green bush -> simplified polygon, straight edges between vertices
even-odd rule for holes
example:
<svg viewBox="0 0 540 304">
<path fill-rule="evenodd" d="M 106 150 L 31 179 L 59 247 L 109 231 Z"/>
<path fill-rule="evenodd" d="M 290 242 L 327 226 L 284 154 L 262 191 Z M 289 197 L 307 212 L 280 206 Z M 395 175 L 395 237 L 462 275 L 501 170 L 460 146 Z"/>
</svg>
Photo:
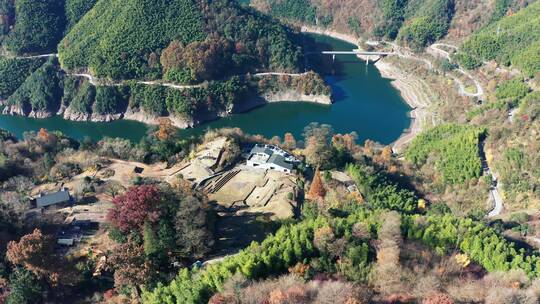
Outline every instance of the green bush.
<svg viewBox="0 0 540 304">
<path fill-rule="evenodd" d="M 453 184 L 462 183 L 467 180 L 480 177 L 482 170 L 482 165 L 479 156 L 479 142 L 486 130 L 481 128 L 461 125 L 449 124 L 445 124 L 424 132 L 419 135 L 411 144 L 405 153 L 405 158 L 417 165 L 422 166 L 427 160 L 429 155 L 435 154 L 437 159 L 435 165 L 438 170 L 442 173 L 443 180 L 447 183 Z"/>
<path fill-rule="evenodd" d="M 141 108 L 145 111 L 152 114 L 160 116 L 167 114 L 166 105 L 166 99 L 167 91 L 165 87 L 161 86 L 152 86 L 137 84 L 133 84 L 135 85 L 131 85 L 131 92 L 130 107 L 135 108 Z"/>
<path fill-rule="evenodd" d="M 405 9 L 407 4 L 407 0 L 383 0 L 379 2 L 383 13 L 383 17 L 384 23 L 379 27 L 375 30 L 375 34 L 379 36 L 383 36 L 392 39 L 396 38 L 399 31 L 404 21 Z"/>
<path fill-rule="evenodd" d="M 65 25 L 64 9 L 62 0 L 42 0 L 38 1 L 32 0 L 15 0 L 16 16 L 16 21 L 13 29 L 9 34 L 5 42 L 7 49 L 16 53 L 38 53 L 54 51 L 58 42 L 62 37 L 64 31 Z"/>
<path fill-rule="evenodd" d="M 346 217 L 329 219 L 322 217 L 316 217 L 312 219 L 306 219 L 298 223 L 284 226 L 278 230 L 275 234 L 268 237 L 261 243 L 253 243 L 238 254 L 217 263 L 193 270 L 183 269 L 173 281 L 166 285 L 160 284 L 152 291 L 143 291 L 142 302 L 147 304 L 160 303 L 207 303 L 209 298 L 222 287 L 224 282 L 238 272 L 249 279 L 259 279 L 284 273 L 290 267 L 300 263 L 307 263 L 316 259 L 320 266 L 318 270 L 326 272 L 339 272 L 350 279 L 354 278 L 364 280 L 369 272 L 369 264 L 373 259 L 368 245 L 365 240 L 356 238 L 352 233 L 353 225 L 359 222 L 365 223 L 369 231 L 375 230 L 378 224 L 378 213 L 370 213 L 358 208 Z M 341 239 L 346 241 L 344 252 L 339 258 L 343 264 L 343 269 L 338 269 L 334 266 L 336 257 L 332 253 L 320 248 L 315 248 L 314 241 L 316 231 L 323 227 L 328 228 L 336 239 Z"/>
<path fill-rule="evenodd" d="M 499 100 L 510 100 L 514 102 L 518 101 L 524 97 L 529 93 L 530 89 L 526 83 L 522 79 L 518 78 L 513 79 L 505 82 L 501 84 L 496 88 L 495 95 Z"/>
<path fill-rule="evenodd" d="M 399 211 L 405 213 L 411 213 L 416 210 L 417 202 L 417 198 L 413 192 L 405 189 L 402 189 L 395 184 L 389 181 L 383 176 L 379 174 L 367 173 L 360 165 L 347 165 L 347 171 L 355 182 L 359 190 L 365 197 L 368 204 L 374 208 L 379 209 L 387 209 Z"/>
<path fill-rule="evenodd" d="M 62 65 L 65 69 L 88 68 L 97 76 L 118 79 L 155 79 L 160 78 L 183 83 L 206 80 L 219 80 L 237 74 L 264 69 L 291 71 L 297 71 L 303 62 L 301 49 L 296 45 L 297 35 L 273 19 L 245 6 L 241 6 L 234 0 L 197 1 L 189 0 L 161 0 L 157 1 L 143 0 L 99 0 L 94 6 L 71 30 L 59 45 L 59 54 Z M 162 66 L 162 56 L 172 43 L 176 43 L 177 49 L 181 50 L 170 64 Z"/>
<path fill-rule="evenodd" d="M 415 49 L 420 49 L 434 42 L 443 37 L 447 33 L 449 26 L 454 14 L 454 1 L 448 0 L 430 0 L 426 1 L 410 0 L 406 8 L 405 18 L 407 20 L 404 25 L 399 31 L 398 38 L 399 41 Z"/>
<path fill-rule="evenodd" d="M 415 49 L 420 49 L 425 46 L 429 45 L 437 40 L 445 34 L 447 30 L 447 25 L 435 21 L 430 17 L 422 17 L 420 18 L 415 18 L 409 23 L 402 27 L 400 31 L 398 36 L 398 40 L 402 43 L 411 47 Z"/>
<path fill-rule="evenodd" d="M 181 90 L 169 89 L 165 100 L 168 113 L 182 114 L 191 117 L 197 114 L 208 112 L 224 111 L 225 110 L 241 100 L 249 93 L 249 87 L 238 77 L 234 77 L 224 82 L 213 81 L 209 83 L 207 87 L 203 87 L 186 90 Z"/>
<path fill-rule="evenodd" d="M 13 0 L 6 0 L 4 1 L 0 1 L 0 16 L 2 16 L 2 22 L 0 22 L 0 43 L 2 42 L 5 37 L 9 32 L 15 20 L 15 1 Z"/>
<path fill-rule="evenodd" d="M 41 58 L 33 59 L 11 59 L 0 57 L 0 99 L 6 99 L 16 91 L 32 73 L 42 65 L 46 60 Z"/>
<path fill-rule="evenodd" d="M 458 248 L 463 252 L 469 256 L 471 260 L 480 264 L 489 272 L 496 271 L 508 271 L 512 269 L 522 269 L 530 278 L 535 278 L 540 276 L 540 256 L 526 253 L 524 249 L 517 249 L 515 244 L 498 235 L 495 230 L 480 222 L 476 222 L 471 219 L 463 218 L 459 218 L 449 214 L 442 216 L 428 216 L 426 217 L 414 216 L 405 217 L 402 222 L 402 227 L 407 238 L 420 240 L 427 245 L 436 249 L 436 251 L 442 254 L 451 252 Z"/>
<path fill-rule="evenodd" d="M 88 114 L 92 112 L 92 106 L 94 102 L 96 95 L 96 88 L 90 84 L 88 80 L 79 78 L 67 78 L 64 82 L 64 94 L 63 101 L 64 105 L 69 106 L 76 112 L 81 113 Z"/>
<path fill-rule="evenodd" d="M 309 23 L 310 24 L 315 24 L 317 19 L 316 8 L 312 6 L 309 0 L 269 0 L 270 11 L 272 15 L 282 18 Z"/>
</svg>

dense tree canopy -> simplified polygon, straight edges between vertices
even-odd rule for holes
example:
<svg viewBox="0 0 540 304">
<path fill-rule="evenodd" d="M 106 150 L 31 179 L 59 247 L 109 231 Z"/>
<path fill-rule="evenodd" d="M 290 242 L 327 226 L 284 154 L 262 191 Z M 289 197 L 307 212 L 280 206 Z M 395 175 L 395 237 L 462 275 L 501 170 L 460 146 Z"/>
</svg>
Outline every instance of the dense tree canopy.
<svg viewBox="0 0 540 304">
<path fill-rule="evenodd" d="M 412 143 L 405 153 L 405 157 L 416 165 L 423 165 L 427 161 L 429 156 L 435 154 L 437 160 L 434 166 L 441 172 L 444 181 L 451 184 L 462 183 L 467 180 L 480 177 L 482 169 L 482 165 L 479 156 L 479 142 L 485 131 L 481 128 L 449 124 L 451 125 L 440 125 L 419 135 Z"/>
<path fill-rule="evenodd" d="M 461 64 L 470 69 L 478 67 L 483 61 L 494 60 L 503 65 L 507 66 L 512 65 L 522 70 L 526 75 L 531 76 L 540 71 L 540 2 L 536 2 L 510 16 L 506 16 L 497 22 L 495 22 L 473 35 L 463 44 L 462 49 L 458 56 Z"/>
<path fill-rule="evenodd" d="M 97 0 L 65 0 L 65 12 L 67 24 L 67 30 L 71 29 L 89 10 L 93 7 Z"/>
<path fill-rule="evenodd" d="M 63 36 L 65 24 L 63 0 L 15 0 L 15 15 L 16 21 L 13 29 L 6 40 L 5 44 L 9 50 L 18 53 L 35 53 L 50 52 L 55 50 L 57 44 Z"/>
<path fill-rule="evenodd" d="M 8 98 L 7 103 L 11 105 L 15 105 L 21 107 L 26 115 L 31 111 L 55 111 L 59 106 L 62 93 L 60 86 L 60 80 L 58 63 L 55 58 L 51 58 L 44 64 L 27 78 L 21 86 Z"/>
<path fill-rule="evenodd" d="M 214 79 L 237 72 L 259 68 L 267 68 L 295 70 L 302 61 L 298 58 L 302 55 L 294 44 L 294 38 L 290 31 L 275 21 L 248 8 L 242 7 L 232 0 L 206 1 L 179 0 L 171 1 L 151 1 L 141 0 L 119 1 L 102 1 L 97 2 L 86 18 L 77 23 L 60 44 L 59 49 L 62 66 L 68 69 L 89 67 L 92 72 L 98 76 L 119 79 L 148 78 L 161 78 L 165 73 L 165 78 L 172 81 L 185 82 Z"/>
<path fill-rule="evenodd" d="M 26 79 L 30 75 L 45 62 L 45 59 L 11 59 L 0 57 L 0 99 L 7 99 L 11 95 L 23 84 Z"/>
</svg>

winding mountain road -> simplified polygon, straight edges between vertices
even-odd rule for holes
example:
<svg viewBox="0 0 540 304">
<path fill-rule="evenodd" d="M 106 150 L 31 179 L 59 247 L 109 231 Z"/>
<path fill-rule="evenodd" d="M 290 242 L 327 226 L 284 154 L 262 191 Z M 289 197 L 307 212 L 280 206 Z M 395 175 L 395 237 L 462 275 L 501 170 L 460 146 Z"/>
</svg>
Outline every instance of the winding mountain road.
<svg viewBox="0 0 540 304">
<path fill-rule="evenodd" d="M 472 97 L 480 97 L 484 95 L 484 91 L 479 81 L 471 75 L 466 71 L 460 67 L 455 70 L 473 81 L 476 88 L 476 93 L 471 93 L 467 92 L 466 87 L 462 81 L 458 78 L 454 76 L 450 75 L 450 76 L 458 85 L 460 94 L 465 96 Z M 451 48 L 457 51 L 459 47 L 444 43 L 435 43 L 428 47 L 427 51 L 433 55 L 437 55 L 446 59 L 450 62 L 452 62 L 452 60 L 449 52 L 445 50 L 441 49 L 441 47 Z"/>
<path fill-rule="evenodd" d="M 483 173 L 487 176 L 491 176 L 492 182 L 490 186 L 489 194 L 489 198 L 493 203 L 493 209 L 488 213 L 487 217 L 490 218 L 495 217 L 501 214 L 503 210 L 504 203 L 502 198 L 500 194 L 498 182 L 497 178 L 489 166 L 485 153 L 485 143 L 482 141 L 480 144 L 480 158 L 482 163 Z"/>
<path fill-rule="evenodd" d="M 96 78 L 90 74 L 84 73 L 69 73 L 66 75 L 70 76 L 81 77 L 87 78 L 92 85 L 97 86 L 103 85 L 110 86 L 119 86 L 124 85 L 128 82 L 127 80 L 121 81 L 109 82 L 111 81 L 96 80 Z M 136 83 L 140 84 L 149 85 L 157 85 L 181 90 L 184 89 L 198 88 L 203 86 L 203 83 L 199 84 L 191 85 L 180 85 L 172 83 L 161 82 L 157 81 L 137 81 Z"/>
<path fill-rule="evenodd" d="M 52 53 L 48 54 L 35 55 L 29 56 L 17 56 L 12 58 L 21 59 L 28 59 L 43 58 L 54 57 L 58 58 L 58 54 L 56 53 Z"/>
</svg>

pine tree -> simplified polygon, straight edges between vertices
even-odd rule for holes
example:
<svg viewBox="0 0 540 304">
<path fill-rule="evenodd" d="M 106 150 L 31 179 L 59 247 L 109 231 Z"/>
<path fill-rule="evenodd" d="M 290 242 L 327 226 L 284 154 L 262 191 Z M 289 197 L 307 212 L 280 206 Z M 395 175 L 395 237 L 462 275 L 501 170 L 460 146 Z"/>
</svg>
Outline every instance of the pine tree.
<svg viewBox="0 0 540 304">
<path fill-rule="evenodd" d="M 317 168 L 308 194 L 308 198 L 309 198 L 313 200 L 324 199 L 325 195 L 326 195 L 326 191 L 323 184 L 320 174 L 319 168 Z"/>
</svg>

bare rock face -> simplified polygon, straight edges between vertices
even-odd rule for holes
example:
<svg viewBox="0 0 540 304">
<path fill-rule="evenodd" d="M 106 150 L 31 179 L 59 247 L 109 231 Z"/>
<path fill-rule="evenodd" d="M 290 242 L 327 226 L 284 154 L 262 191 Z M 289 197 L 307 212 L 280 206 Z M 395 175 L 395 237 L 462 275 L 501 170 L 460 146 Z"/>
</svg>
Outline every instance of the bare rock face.
<svg viewBox="0 0 540 304">
<path fill-rule="evenodd" d="M 331 96 L 325 95 L 306 95 L 299 92 L 295 90 L 286 90 L 282 91 L 274 92 L 267 93 L 262 96 L 267 102 L 292 101 L 310 102 L 328 105 L 332 104 Z"/>
<path fill-rule="evenodd" d="M 124 119 L 137 121 L 148 124 L 153 125 L 159 125 L 159 119 L 163 117 L 148 113 L 141 109 L 128 108 L 122 117 Z M 200 122 L 196 122 L 194 119 L 176 115 L 172 115 L 170 116 L 164 116 L 169 119 L 170 119 L 173 125 L 178 128 L 183 129 L 191 128 L 197 125 Z"/>
<path fill-rule="evenodd" d="M 36 110 L 38 111 L 32 110 L 28 115 L 28 117 L 33 118 L 40 119 L 49 118 L 53 116 L 53 113 L 49 112 L 50 111 Z"/>
<path fill-rule="evenodd" d="M 63 118 L 67 120 L 76 121 L 89 121 L 91 114 L 78 112 L 71 108 L 71 106 L 68 106 L 63 113 Z"/>
<path fill-rule="evenodd" d="M 23 108 L 15 105 L 8 105 L 3 109 L 2 114 L 7 115 L 13 115 L 26 116 L 26 114 L 24 112 Z"/>
<path fill-rule="evenodd" d="M 91 118 L 90 116 L 90 121 L 95 122 L 110 122 L 121 119 L 123 116 L 124 115 L 120 113 L 112 114 L 104 114 L 92 113 Z"/>
</svg>

